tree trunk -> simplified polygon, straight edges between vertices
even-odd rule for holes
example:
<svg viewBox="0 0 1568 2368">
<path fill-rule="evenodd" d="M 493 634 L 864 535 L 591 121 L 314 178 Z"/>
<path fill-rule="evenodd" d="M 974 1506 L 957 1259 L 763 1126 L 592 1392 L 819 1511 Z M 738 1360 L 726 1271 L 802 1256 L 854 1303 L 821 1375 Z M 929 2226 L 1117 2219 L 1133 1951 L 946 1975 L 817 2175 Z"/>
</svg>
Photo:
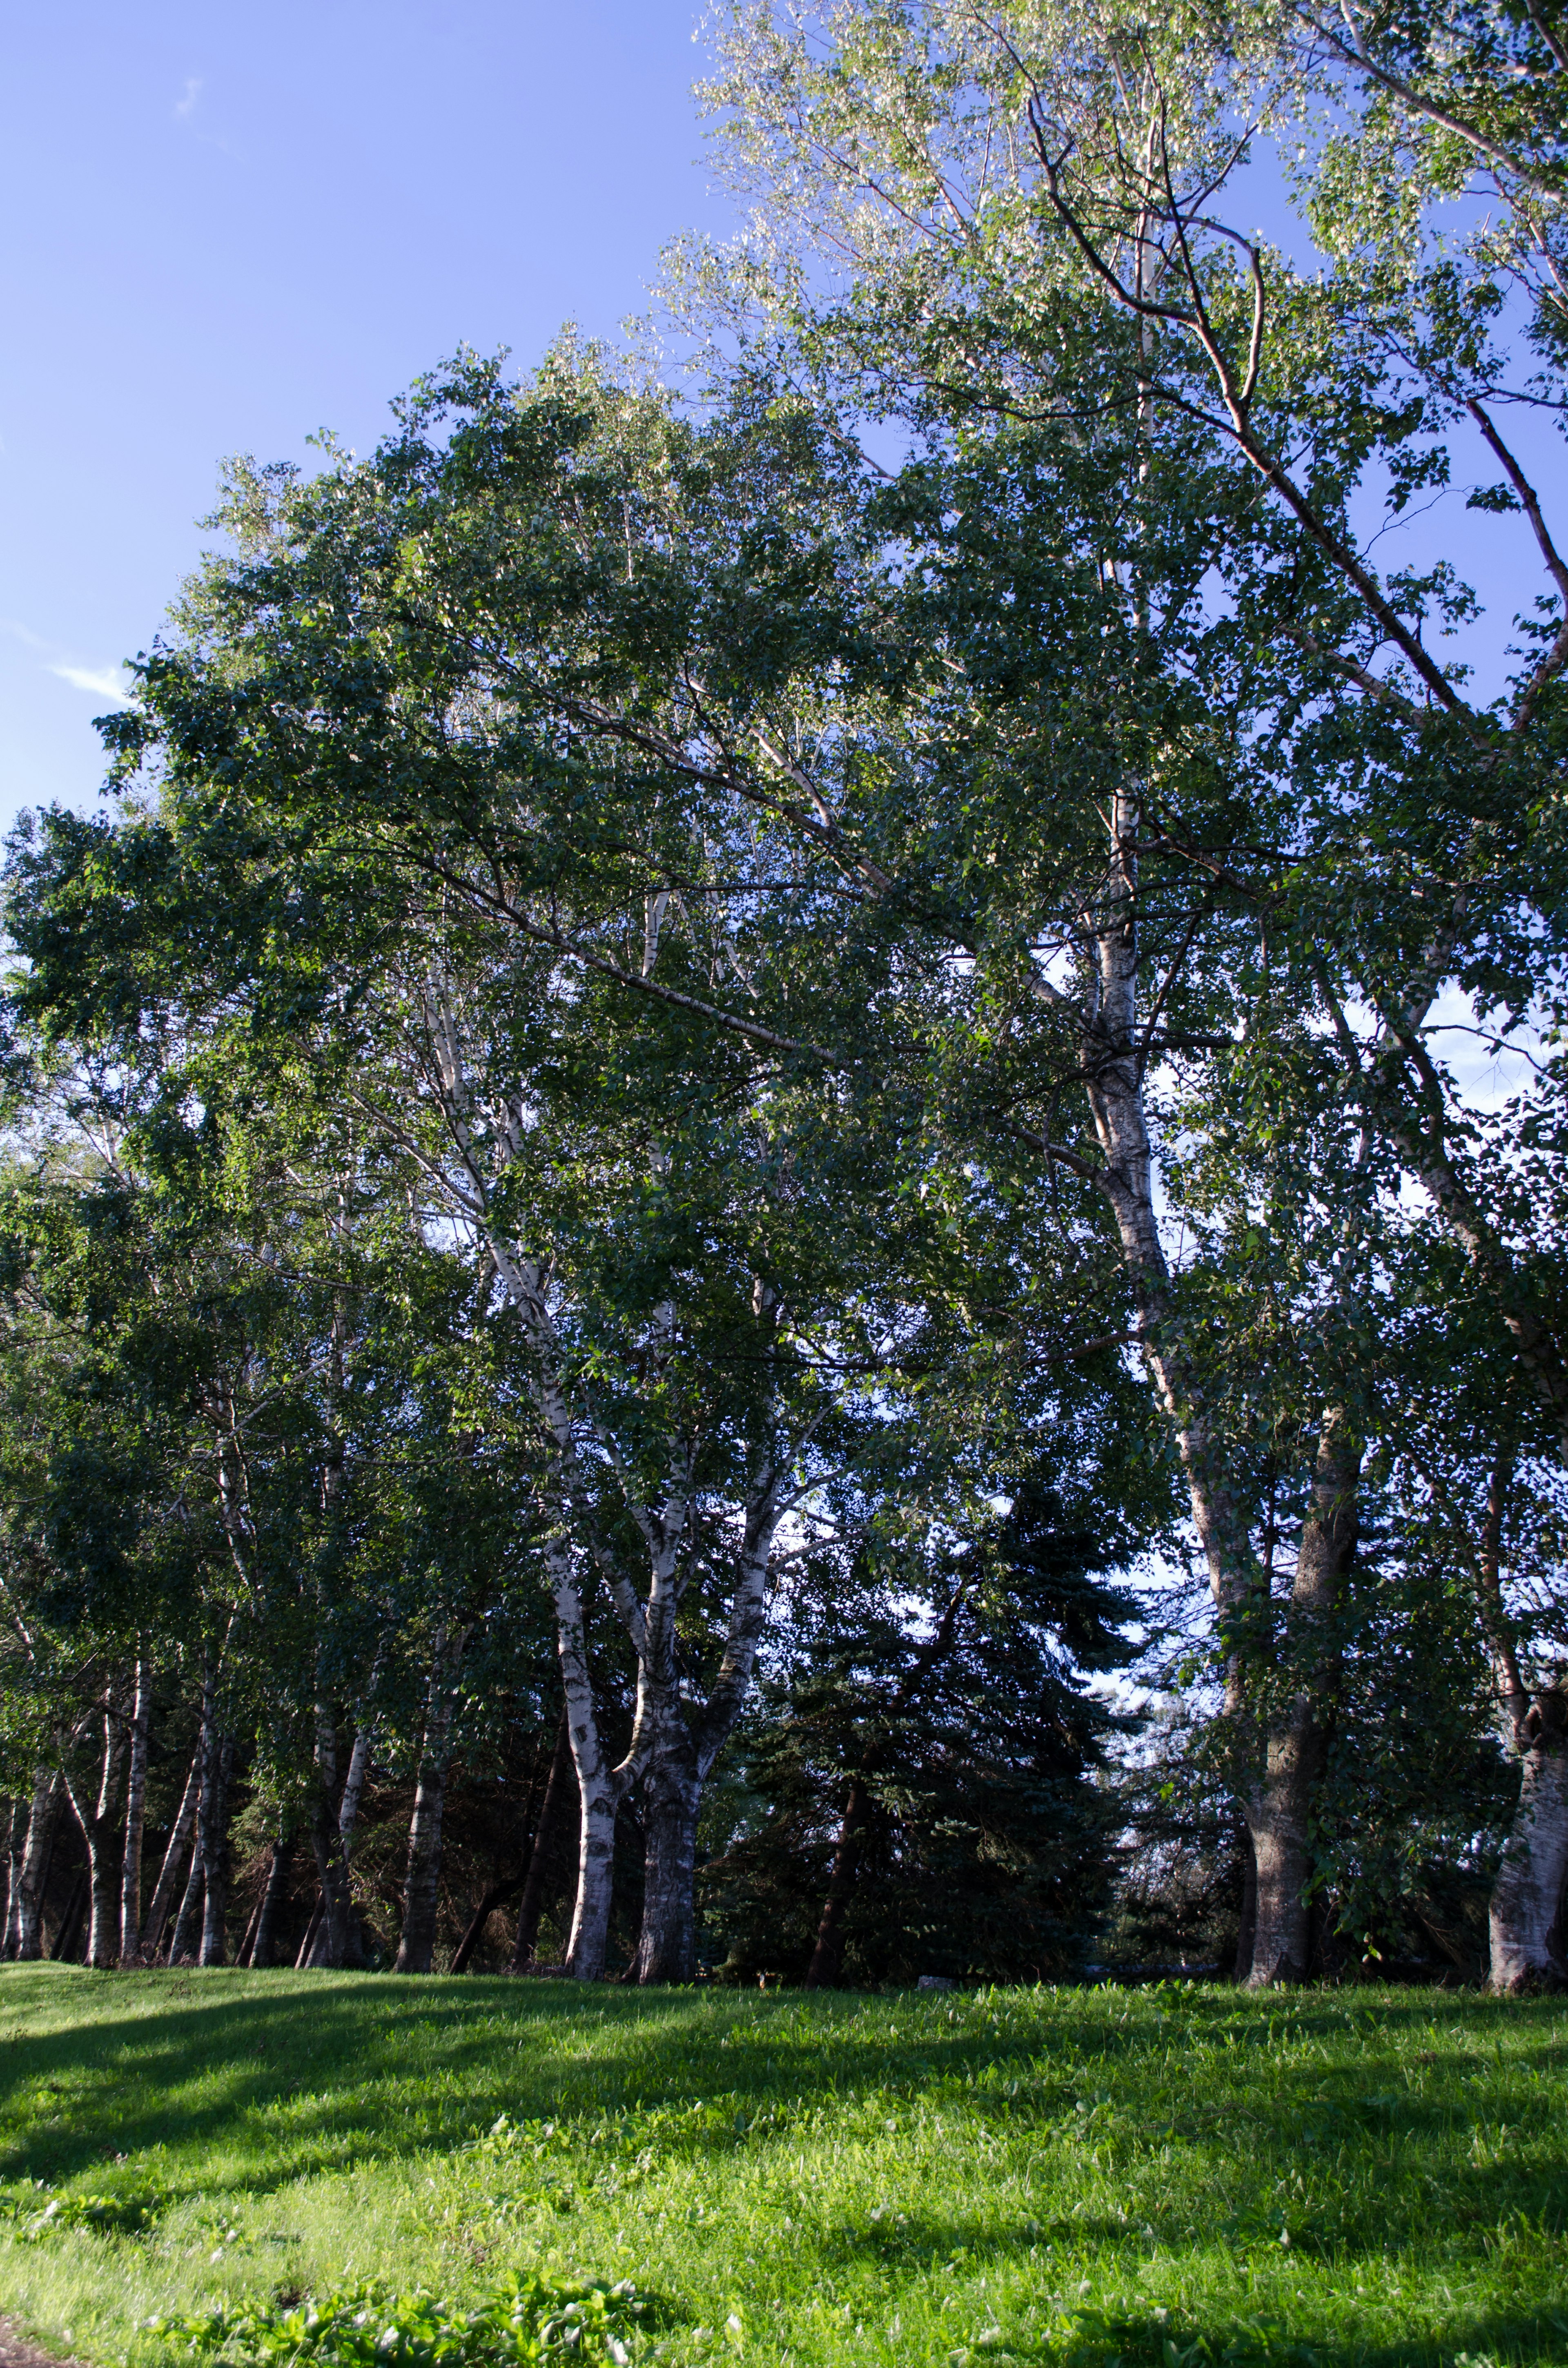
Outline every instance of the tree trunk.
<svg viewBox="0 0 1568 2368">
<path fill-rule="evenodd" d="M 303 1969 L 311 1964 L 314 1946 L 321 1926 L 323 1916 L 322 1903 L 318 1898 L 308 1922 L 295 1962 L 295 1970 Z"/>
<path fill-rule="evenodd" d="M 1310 1823 L 1327 1751 L 1327 1710 L 1338 1655 L 1334 1629 L 1356 1543 L 1360 1456 L 1348 1433 L 1343 1408 L 1325 1410 L 1316 1452 L 1311 1504 L 1303 1525 L 1284 1648 L 1289 1656 L 1288 1700 L 1269 1724 L 1264 1782 L 1247 1810 L 1256 1871 L 1255 1941 L 1248 1981 L 1251 1987 L 1305 1979 L 1311 1964 L 1310 1905 L 1305 1895 L 1312 1870 Z"/>
<path fill-rule="evenodd" d="M 155 1888 L 140 1934 L 140 1952 L 145 1961 L 152 1962 L 157 1957 L 168 1912 L 177 1886 L 181 1864 L 195 1827 L 200 1786 L 201 1751 L 198 1746 L 168 1840 Z"/>
<path fill-rule="evenodd" d="M 1247 1983 L 1253 1967 L 1257 1921 L 1257 1867 L 1251 1834 L 1244 1819 L 1242 1823 L 1242 1844 L 1244 1854 L 1244 1887 L 1233 1977 L 1239 1983 Z"/>
<path fill-rule="evenodd" d="M 232 1736 L 219 1736 L 213 1723 L 208 1769 L 204 1773 L 203 1795 L 199 1824 L 204 1899 L 199 1962 L 204 1966 L 221 1965 L 226 1962 L 226 1917 L 230 1884 L 229 1814 L 230 1785 L 234 1748 Z"/>
<path fill-rule="evenodd" d="M 86 1848 L 91 1911 L 86 1963 L 97 1969 L 109 1969 L 119 1958 L 119 1882 L 123 1853 L 115 1850 L 118 1828 L 117 1810 L 120 1768 L 125 1754 L 126 1725 L 122 1711 L 110 1696 L 102 1712 L 102 1739 L 97 1783 L 85 1788 L 72 1781 L 68 1753 L 62 1763 L 63 1781 Z"/>
<path fill-rule="evenodd" d="M 528 1970 L 536 1944 L 550 1863 L 568 1809 L 569 1795 L 574 1780 L 568 1716 L 564 1702 L 560 1715 L 543 1799 L 533 1838 L 518 1916 L 511 1971 L 520 1975 Z"/>
<path fill-rule="evenodd" d="M 20 1961 L 36 1961 L 42 1956 L 41 1915 L 44 1884 L 47 1879 L 62 1793 L 62 1781 L 57 1769 L 39 1769 L 27 1822 L 26 1839 L 13 1878 L 6 1926 L 6 1954 Z"/>
<path fill-rule="evenodd" d="M 845 1919 L 858 1877 L 861 1837 L 870 1813 L 870 1795 L 858 1775 L 852 1780 L 836 1843 L 825 1899 L 805 1985 L 808 1989 L 837 1987 L 841 1980 Z"/>
<path fill-rule="evenodd" d="M 358 1967 L 364 1964 L 363 1943 L 354 1907 L 349 1869 L 353 1834 L 368 1771 L 371 1733 L 368 1726 L 357 1733 L 340 1799 L 336 1799 L 336 1745 L 335 1729 L 324 1706 L 318 1729 L 318 1789 L 311 1832 L 324 1908 L 309 1964 L 313 1967 Z"/>
<path fill-rule="evenodd" d="M 1554 1689 L 1542 1688 L 1515 1731 L 1522 1765 L 1519 1801 L 1493 1894 L 1490 1911 L 1491 1960 L 1490 1988 L 1504 1994 L 1562 1987 L 1568 1981 L 1568 1956 L 1564 1951 L 1560 1912 L 1568 1869 L 1568 1698 Z"/>
<path fill-rule="evenodd" d="M 642 1921 L 635 1962 L 639 1983 L 690 1983 L 697 1972 L 694 1888 L 697 1822 L 701 1793 L 694 1750 L 677 1691 L 667 1704 L 661 1744 L 650 1759 L 643 1781 L 644 1882 Z"/>
<path fill-rule="evenodd" d="M 273 1964 L 275 1938 L 287 1890 L 289 1870 L 293 1851 L 293 1839 L 280 1831 L 273 1845 L 272 1859 L 252 1950 L 251 1962 L 253 1968 L 267 1967 Z"/>
<path fill-rule="evenodd" d="M 323 1908 L 310 1965 L 341 1969 L 350 1951 L 350 1896 L 340 1837 L 337 1747 L 335 1723 L 330 1705 L 324 1700 L 317 1704 L 315 1758 L 316 1784 L 310 1825 Z"/>
<path fill-rule="evenodd" d="M 515 1896 L 522 1886 L 523 1878 L 516 1877 L 486 1888 L 475 1908 L 453 1958 L 451 1971 L 455 1975 L 464 1974 L 482 1940 L 491 1918 L 499 1907 Z"/>
<path fill-rule="evenodd" d="M 603 1975 L 612 1901 L 614 1842 L 619 1804 L 617 1787 L 591 1779 L 585 1783 L 579 1768 L 580 1812 L 578 1879 L 573 1918 L 564 1966 L 570 1977 L 581 1981 L 598 1980 Z"/>
<path fill-rule="evenodd" d="M 152 1670 L 150 1659 L 143 1654 L 137 1662 L 130 1748 L 125 1836 L 121 1876 L 119 1961 L 125 1966 L 136 1963 L 140 1950 L 142 1872 L 147 1760 L 151 1708 Z"/>
<path fill-rule="evenodd" d="M 426 1974 L 431 1971 L 437 1926 L 445 1791 L 452 1748 L 452 1731 L 456 1702 L 455 1683 L 467 1633 L 461 1631 L 449 1646 L 444 1626 L 437 1634 L 415 1801 L 411 1824 L 403 1925 L 394 1972 Z"/>
<path fill-rule="evenodd" d="M 262 1913 L 263 1898 L 259 1898 L 244 1929 L 235 1960 L 236 1968 L 246 1968 L 250 1964 Z"/>
<path fill-rule="evenodd" d="M 201 1917 L 204 1883 L 204 1858 L 199 1804 L 199 1800 L 188 1874 L 170 1938 L 167 1962 L 170 1965 L 194 1961 L 193 1946 L 199 1936 Z"/>
<path fill-rule="evenodd" d="M 6 1903 L 4 1923 L 0 1930 L 6 1938 L 0 1938 L 0 1957 L 10 1953 L 6 1945 L 12 1918 L 12 1907 L 25 1840 L 26 1812 L 20 1800 L 12 1799 L 9 1808 L 6 1828 Z"/>
</svg>

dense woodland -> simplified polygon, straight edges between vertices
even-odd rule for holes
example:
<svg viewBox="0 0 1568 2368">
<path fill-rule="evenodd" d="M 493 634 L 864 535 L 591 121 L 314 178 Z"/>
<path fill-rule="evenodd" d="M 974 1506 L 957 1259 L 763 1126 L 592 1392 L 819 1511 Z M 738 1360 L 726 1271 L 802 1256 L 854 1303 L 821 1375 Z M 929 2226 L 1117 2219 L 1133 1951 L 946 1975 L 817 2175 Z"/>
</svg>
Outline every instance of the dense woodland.
<svg viewBox="0 0 1568 2368">
<path fill-rule="evenodd" d="M 228 470 L 213 548 L 104 731 L 108 803 L 28 816 L 10 843 L 0 1233 L 0 1704 L 10 1955 L 808 1982 L 1072 1978 L 1104 1965 L 1204 1965 L 1259 1985 L 1409 1960 L 1518 1988 L 1563 1979 L 1568 1827 L 1563 990 L 1568 601 L 1559 438 L 1568 398 L 1568 32 L 1556 0 L 1138 6 L 1133 0 L 846 0 L 810 11 L 762 0 L 714 26 L 716 151 L 756 214 L 738 244 L 667 257 L 656 360 L 563 343 L 531 377 L 464 354 L 411 391 L 373 454 Z"/>
</svg>

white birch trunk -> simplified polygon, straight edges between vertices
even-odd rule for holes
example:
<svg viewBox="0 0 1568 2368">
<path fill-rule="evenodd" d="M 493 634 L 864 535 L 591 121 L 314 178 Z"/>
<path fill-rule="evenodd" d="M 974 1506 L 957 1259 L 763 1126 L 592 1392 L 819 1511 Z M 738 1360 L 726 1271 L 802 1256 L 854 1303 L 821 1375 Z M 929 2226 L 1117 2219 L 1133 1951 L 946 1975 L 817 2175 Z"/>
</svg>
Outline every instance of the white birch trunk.
<svg viewBox="0 0 1568 2368">
<path fill-rule="evenodd" d="M 151 1709 L 152 1672 L 150 1658 L 144 1653 L 137 1661 L 130 1746 L 125 1837 L 122 1863 L 119 1954 L 121 1964 L 135 1964 L 140 1948 L 142 1868 L 147 1761 Z"/>
<path fill-rule="evenodd" d="M 64 1788 L 57 1768 L 40 1768 L 37 1772 L 27 1824 L 26 1839 L 13 1881 L 8 1911 L 6 1954 L 19 1961 L 38 1961 L 42 1955 L 42 1896 Z"/>
</svg>

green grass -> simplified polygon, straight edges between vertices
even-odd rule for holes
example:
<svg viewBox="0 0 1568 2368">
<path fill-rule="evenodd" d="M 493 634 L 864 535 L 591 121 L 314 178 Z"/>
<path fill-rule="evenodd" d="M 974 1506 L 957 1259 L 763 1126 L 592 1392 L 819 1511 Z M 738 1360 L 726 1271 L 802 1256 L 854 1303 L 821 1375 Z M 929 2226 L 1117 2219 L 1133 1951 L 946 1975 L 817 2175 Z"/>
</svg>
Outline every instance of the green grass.
<svg viewBox="0 0 1568 2368">
<path fill-rule="evenodd" d="M 382 2277 L 467 2306 L 517 2269 L 634 2280 L 653 2294 L 662 2357 L 673 2362 L 885 2363 L 1283 2362 L 1568 2362 L 1568 2008 L 1439 1992 L 1341 1990 L 1253 1999 L 1221 1989 L 817 1997 L 624 1990 L 488 1980 L 218 1972 L 108 1975 L 51 1966 L 0 1971 L 0 2179 L 19 2214 L 0 2224 L 0 2304 L 45 2342 L 104 2362 L 172 2360 L 144 2318 Z"/>
</svg>

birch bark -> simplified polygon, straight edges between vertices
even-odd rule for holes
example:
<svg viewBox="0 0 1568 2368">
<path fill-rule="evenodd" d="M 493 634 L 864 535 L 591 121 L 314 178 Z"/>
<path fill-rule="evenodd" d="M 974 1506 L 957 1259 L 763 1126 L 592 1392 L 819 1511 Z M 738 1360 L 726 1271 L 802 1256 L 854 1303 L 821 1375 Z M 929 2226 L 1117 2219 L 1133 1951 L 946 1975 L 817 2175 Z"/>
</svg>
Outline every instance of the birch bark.
<svg viewBox="0 0 1568 2368">
<path fill-rule="evenodd" d="M 38 1961 L 42 1955 L 41 1917 L 43 1890 L 63 1793 L 62 1781 L 57 1768 L 39 1768 L 28 1816 L 26 1840 L 14 1880 L 8 1911 L 6 1953 L 19 1961 Z"/>
<path fill-rule="evenodd" d="M 130 1746 L 125 1837 L 122 1867 L 119 1960 L 128 1965 L 136 1962 L 140 1951 L 142 1871 L 147 1762 L 151 1710 L 152 1665 L 144 1653 L 137 1661 Z"/>
<path fill-rule="evenodd" d="M 101 1713 L 101 1743 L 97 1781 L 85 1785 L 72 1779 L 68 1755 L 62 1751 L 61 1772 L 87 1850 L 90 1916 L 87 1964 L 104 1970 L 117 1964 L 119 1955 L 119 1881 L 120 1861 L 113 1847 L 117 1833 L 119 1779 L 126 1748 L 126 1723 L 122 1707 L 109 1695 Z"/>
</svg>

